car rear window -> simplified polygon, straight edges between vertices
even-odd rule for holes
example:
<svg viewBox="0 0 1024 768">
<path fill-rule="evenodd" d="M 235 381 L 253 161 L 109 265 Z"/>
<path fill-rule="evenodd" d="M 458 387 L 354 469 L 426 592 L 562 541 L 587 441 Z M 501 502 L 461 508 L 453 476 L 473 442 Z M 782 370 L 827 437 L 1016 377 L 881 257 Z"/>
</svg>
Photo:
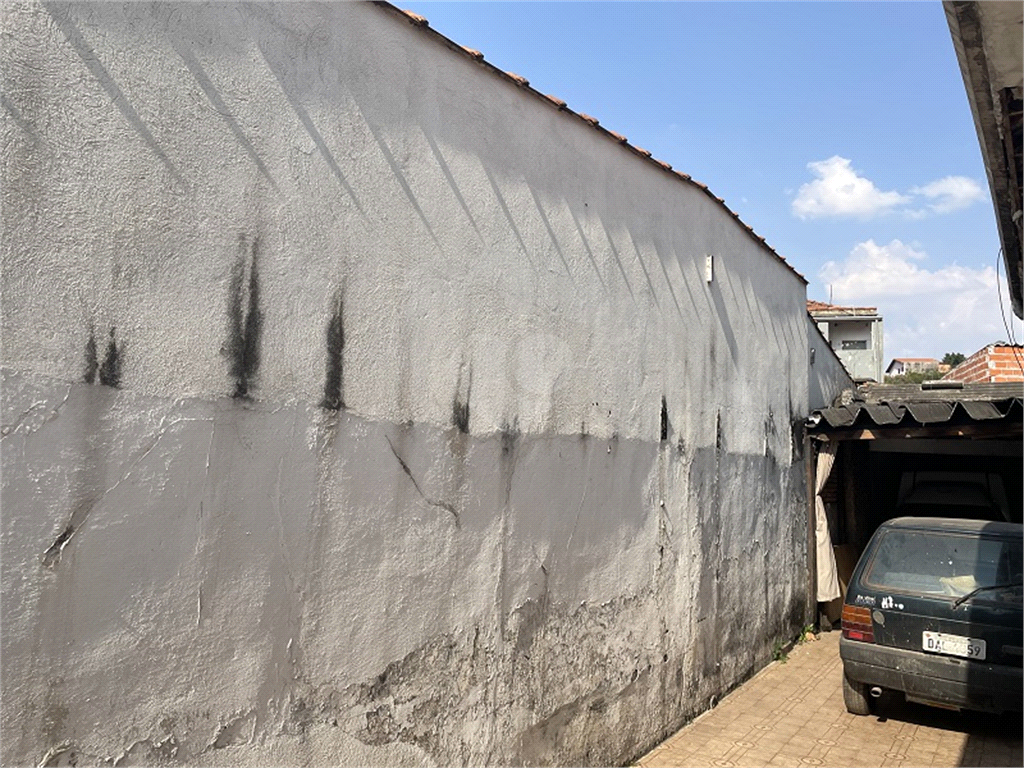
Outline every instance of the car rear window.
<svg viewBox="0 0 1024 768">
<path fill-rule="evenodd" d="M 1015 584 L 1017 588 L 995 589 L 979 592 L 974 601 L 1021 602 L 1022 594 L 1021 584 L 1024 567 L 1024 547 L 1020 538 L 999 538 L 946 532 L 892 529 L 883 532 L 861 581 L 872 588 L 931 595 L 942 595 L 955 598 L 963 596 L 977 589 Z"/>
</svg>

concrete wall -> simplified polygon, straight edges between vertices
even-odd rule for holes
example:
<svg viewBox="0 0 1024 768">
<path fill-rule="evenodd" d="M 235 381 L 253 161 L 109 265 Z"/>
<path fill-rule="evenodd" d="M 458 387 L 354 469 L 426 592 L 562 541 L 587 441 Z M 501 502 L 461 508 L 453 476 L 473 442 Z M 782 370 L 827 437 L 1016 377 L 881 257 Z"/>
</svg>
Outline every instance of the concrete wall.
<svg viewBox="0 0 1024 768">
<path fill-rule="evenodd" d="M 793 428 L 809 411 L 804 285 L 709 196 L 436 40 L 390 8 L 366 5 L 12 4 L 1 10 L 3 95 L 2 763 L 292 764 L 620 763 L 634 757 L 768 661 L 773 642 L 792 636 L 801 624 L 806 586 L 806 488 Z M 704 254 L 716 253 L 714 282 L 703 279 Z"/>
<path fill-rule="evenodd" d="M 855 384 L 844 366 L 843 362 L 832 348 L 822 331 L 821 325 L 808 314 L 807 321 L 809 346 L 812 352 L 809 356 L 810 361 L 809 374 L 809 409 L 812 411 L 827 407 L 833 404 L 836 398 L 843 390 L 855 388 Z"/>
</svg>

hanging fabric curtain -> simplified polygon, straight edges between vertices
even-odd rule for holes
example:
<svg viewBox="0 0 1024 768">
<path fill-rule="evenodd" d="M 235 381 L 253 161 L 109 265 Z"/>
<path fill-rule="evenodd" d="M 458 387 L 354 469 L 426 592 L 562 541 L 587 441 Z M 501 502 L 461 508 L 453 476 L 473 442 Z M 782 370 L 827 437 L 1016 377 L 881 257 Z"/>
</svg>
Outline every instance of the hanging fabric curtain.
<svg viewBox="0 0 1024 768">
<path fill-rule="evenodd" d="M 834 465 L 838 443 L 830 441 L 821 444 L 817 455 L 815 492 L 817 575 L 817 602 L 829 602 L 841 595 L 837 573 L 836 562 L 829 530 L 827 516 L 822 493 Z"/>
</svg>

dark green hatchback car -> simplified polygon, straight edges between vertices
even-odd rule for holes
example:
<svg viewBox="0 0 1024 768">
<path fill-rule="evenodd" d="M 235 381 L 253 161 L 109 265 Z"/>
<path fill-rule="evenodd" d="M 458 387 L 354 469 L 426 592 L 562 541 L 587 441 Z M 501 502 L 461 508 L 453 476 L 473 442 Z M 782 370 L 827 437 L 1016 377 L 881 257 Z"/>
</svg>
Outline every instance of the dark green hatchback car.
<svg viewBox="0 0 1024 768">
<path fill-rule="evenodd" d="M 902 692 L 908 700 L 939 707 L 997 712 L 1022 710 L 1022 640 L 1024 629 L 1022 573 L 1024 565 L 1021 524 L 948 518 L 903 517 L 883 522 L 870 541 L 851 576 L 843 611 L 840 650 L 844 671 L 844 701 L 850 713 L 869 714 L 874 700 L 888 692 Z"/>
</svg>

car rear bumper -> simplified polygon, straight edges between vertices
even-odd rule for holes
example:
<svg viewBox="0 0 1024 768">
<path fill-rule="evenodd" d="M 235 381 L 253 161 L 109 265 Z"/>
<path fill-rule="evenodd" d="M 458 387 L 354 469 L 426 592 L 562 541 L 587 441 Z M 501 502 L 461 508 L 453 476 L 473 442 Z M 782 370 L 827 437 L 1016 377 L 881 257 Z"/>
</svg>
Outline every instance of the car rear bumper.
<svg viewBox="0 0 1024 768">
<path fill-rule="evenodd" d="M 840 654 L 846 674 L 852 681 L 903 692 L 913 699 L 976 710 L 996 712 L 1021 711 L 1024 694 L 1022 669 L 926 653 L 921 651 L 892 648 L 851 640 L 840 638 Z"/>
</svg>

